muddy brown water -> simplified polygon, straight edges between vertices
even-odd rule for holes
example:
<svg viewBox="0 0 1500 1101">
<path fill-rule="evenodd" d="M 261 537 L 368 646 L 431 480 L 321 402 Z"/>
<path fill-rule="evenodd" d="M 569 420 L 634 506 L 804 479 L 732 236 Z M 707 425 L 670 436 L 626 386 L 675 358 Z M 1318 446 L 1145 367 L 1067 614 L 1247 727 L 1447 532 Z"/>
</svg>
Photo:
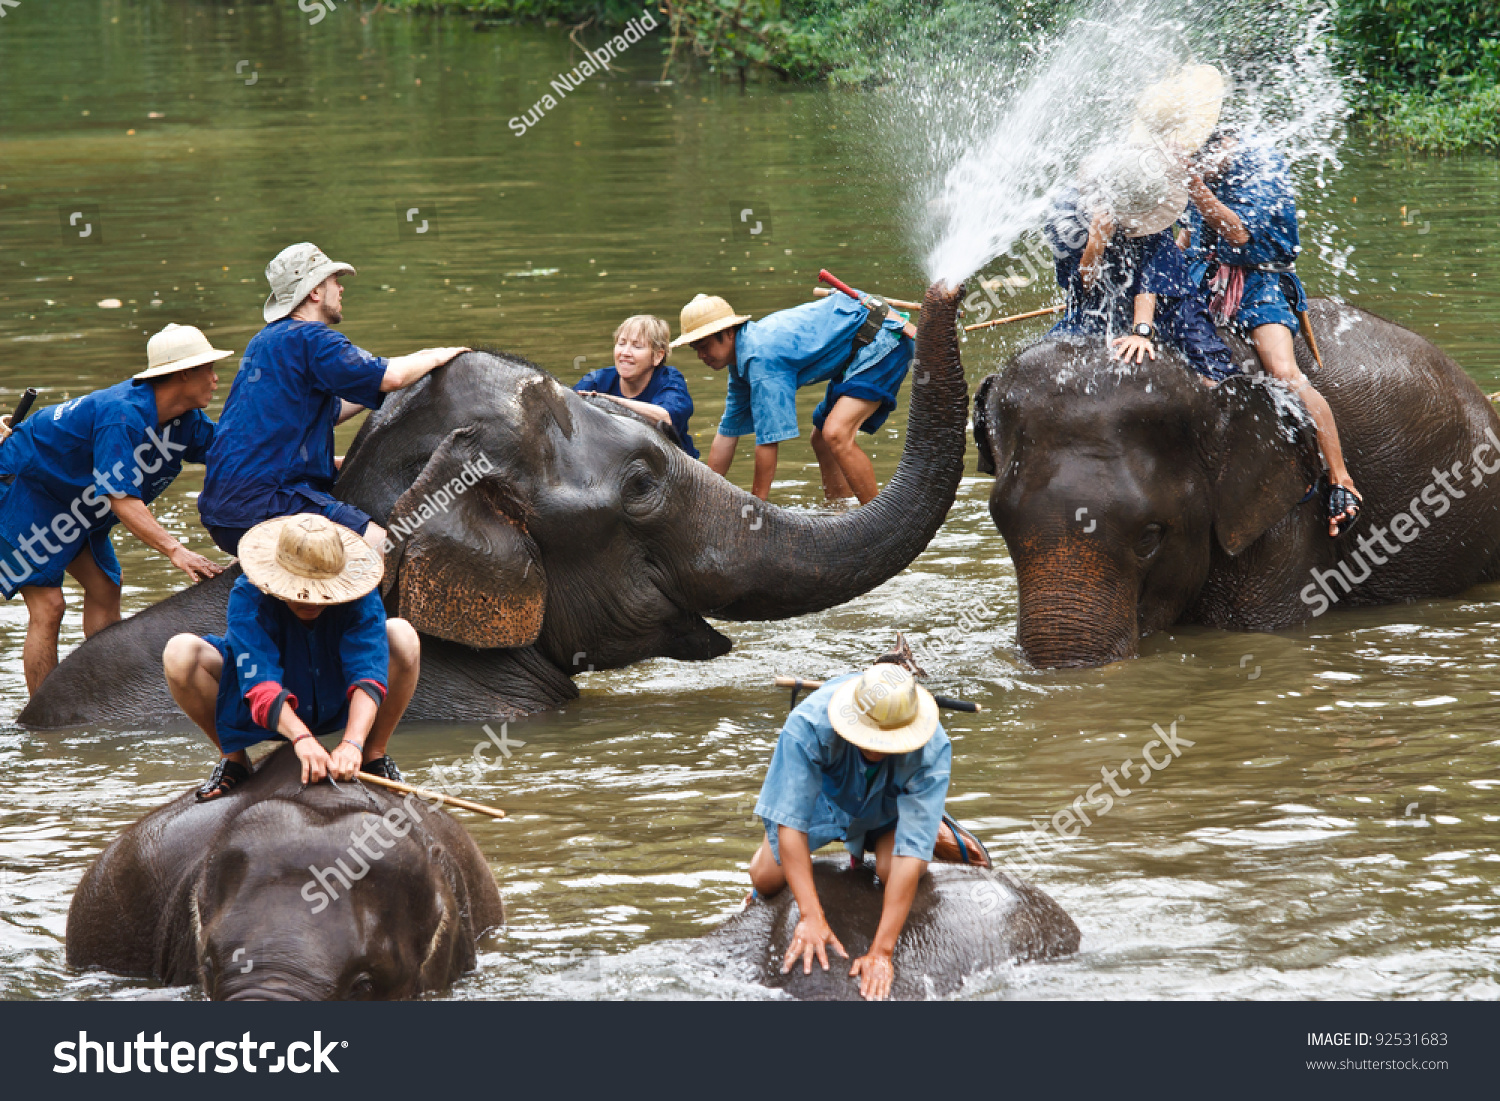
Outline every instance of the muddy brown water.
<svg viewBox="0 0 1500 1101">
<path fill-rule="evenodd" d="M 903 628 L 926 652 L 935 690 L 982 701 L 985 712 L 949 718 L 956 751 L 951 806 L 1002 858 L 1020 853 L 1022 837 L 1083 793 L 1176 721 L 1181 753 L 1085 828 L 1053 845 L 1030 874 L 1083 928 L 1078 957 L 979 976 L 968 997 L 1496 998 L 1500 933 L 1498 585 L 1449 600 L 1328 614 L 1299 629 L 1255 636 L 1182 629 L 1148 640 L 1140 660 L 1086 673 L 1030 671 L 1015 654 L 1015 575 L 985 510 L 989 481 L 970 470 L 946 526 L 913 566 L 877 591 L 829 612 L 781 623 L 727 625 L 735 651 L 708 665 L 661 661 L 581 677 L 581 700 L 508 729 L 524 745 L 464 792 L 509 810 L 507 822 L 465 819 L 500 881 L 512 918 L 452 997 L 755 997 L 762 992 L 684 955 L 683 946 L 737 910 L 759 828 L 749 815 L 787 700 L 767 683 L 778 672 L 823 676 L 863 663 Z M 894 170 L 859 137 L 868 104 L 857 94 L 777 86 L 661 85 L 655 44 L 569 95 L 522 138 L 509 127 L 577 57 L 562 31 L 335 10 L 314 27 L 294 5 L 123 4 L 52 0 L 11 10 L 0 35 L 0 405 L 31 384 L 51 403 L 124 378 L 143 357 L 145 336 L 169 320 L 198 324 L 236 351 L 257 330 L 266 259 L 304 236 L 354 263 L 344 331 L 384 355 L 441 343 L 488 343 L 525 354 L 568 380 L 608 361 L 613 324 L 634 311 L 670 316 L 699 289 L 758 314 L 805 299 L 819 267 L 899 298 L 921 296 Z M 12 998 L 183 998 L 192 992 L 64 968 L 61 943 L 69 898 L 85 866 L 128 822 L 205 776 L 211 754 L 186 730 L 33 734 L 8 724 L 25 700 L 19 655 L 26 615 L 18 599 L 0 611 L 0 995 Z M 1499 389 L 1500 163 L 1489 157 L 1419 159 L 1353 142 L 1325 191 L 1302 198 L 1313 222 L 1336 225 L 1353 274 L 1311 256 L 1302 267 L 1314 293 L 1337 292 L 1433 338 L 1488 391 Z M 484 732 L 465 726 L 403 731 L 395 755 L 415 779 L 471 751 Z M 180 584 L 169 564 L 121 535 L 127 612 L 147 606 Z M 784 446 L 776 500 L 816 507 L 817 470 L 804 440 Z M 1040 328 L 1033 322 L 965 343 L 971 385 Z M 206 550 L 192 500 L 202 473 L 191 469 L 160 503 L 167 527 Z M 694 429 L 704 444 L 722 406 L 722 379 L 677 354 L 699 404 Z M 905 409 L 871 445 L 881 478 L 895 470 Z M 1050 301 L 1045 284 L 1000 297 L 1018 312 Z M 81 639 L 76 610 L 65 625 L 65 648 Z"/>
</svg>

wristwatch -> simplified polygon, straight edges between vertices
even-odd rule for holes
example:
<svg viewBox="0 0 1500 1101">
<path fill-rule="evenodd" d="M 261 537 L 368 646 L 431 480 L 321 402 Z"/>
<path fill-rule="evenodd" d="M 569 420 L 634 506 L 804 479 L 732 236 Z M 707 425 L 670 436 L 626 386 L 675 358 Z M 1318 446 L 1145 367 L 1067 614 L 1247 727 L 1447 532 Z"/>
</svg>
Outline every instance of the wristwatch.
<svg viewBox="0 0 1500 1101">
<path fill-rule="evenodd" d="M 1154 344 L 1156 340 L 1156 329 L 1149 323 L 1141 322 L 1135 324 L 1132 329 L 1133 335 L 1145 338 Z"/>
</svg>

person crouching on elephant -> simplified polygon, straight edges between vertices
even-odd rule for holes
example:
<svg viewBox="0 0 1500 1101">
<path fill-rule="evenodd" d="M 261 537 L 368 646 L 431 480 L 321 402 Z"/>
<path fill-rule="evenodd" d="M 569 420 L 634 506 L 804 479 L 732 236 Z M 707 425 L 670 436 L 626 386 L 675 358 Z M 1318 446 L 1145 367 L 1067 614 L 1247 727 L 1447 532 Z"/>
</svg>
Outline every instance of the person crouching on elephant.
<svg viewBox="0 0 1500 1101">
<path fill-rule="evenodd" d="M 223 797 L 251 775 L 248 747 L 272 739 L 290 741 L 301 763 L 302 783 L 352 779 L 358 771 L 398 781 L 401 775 L 385 749 L 417 686 L 421 646 L 415 630 L 404 619 L 387 619 L 378 589 L 384 571 L 381 557 L 354 532 L 317 515 L 306 514 L 264 522 L 249 530 L 239 542 L 243 573 L 230 592 L 225 637 L 180 634 L 169 640 L 162 662 L 173 698 L 221 752 L 220 762 L 196 794 L 200 801 Z M 331 732 L 342 735 L 332 754 L 316 739 Z"/>
<path fill-rule="evenodd" d="M 921 877 L 931 859 L 990 867 L 989 856 L 977 839 L 944 814 L 951 764 L 951 744 L 938 719 L 936 701 L 906 669 L 894 664 L 877 664 L 862 675 L 852 673 L 829 680 L 793 710 L 781 731 L 754 813 L 762 819 L 767 835 L 749 864 L 754 896 L 770 897 L 789 884 L 801 914 L 781 969 L 788 972 L 800 955 L 805 975 L 815 957 L 827 971 L 829 946 L 846 959 L 848 955 L 826 921 L 814 884 L 811 853 L 829 842 L 843 841 L 855 862 L 873 850 L 877 873 L 885 888 L 882 915 L 868 954 L 853 962 L 849 974 L 860 978 L 861 996 L 872 1000 L 887 997 L 894 977 L 892 956 Z"/>
<path fill-rule="evenodd" d="M 1168 229 L 1188 205 L 1185 188 L 1173 178 L 1159 151 L 1124 145 L 1097 154 L 1086 164 L 1078 184 L 1059 191 L 1044 233 L 1054 253 L 1057 281 L 1067 297 L 1064 313 L 1048 335 L 1093 335 L 1106 337 L 1116 357 L 1135 364 L 1155 357 L 1158 339 L 1176 347 L 1206 384 L 1215 384 L 1239 371 L 1208 316 L 1207 305 Z"/>
<path fill-rule="evenodd" d="M 7 416 L 0 425 L 0 597 L 8 600 L 19 591 L 29 614 L 22 661 L 28 692 L 33 695 L 56 666 L 59 631 L 66 606 L 62 586 L 66 573 L 83 587 L 83 625 L 86 638 L 120 620 L 122 572 L 110 536 L 117 522 L 195 581 L 220 574 L 222 566 L 189 549 L 161 526 L 148 507 L 179 476 L 184 462 L 205 462 L 216 425 L 203 413 L 218 386 L 215 362 L 234 353 L 214 349 L 202 332 L 191 326 L 169 325 L 147 341 L 148 367 L 124 382 L 36 412 L 11 433 Z"/>
<path fill-rule="evenodd" d="M 1337 537 L 1357 518 L 1362 500 L 1345 465 L 1336 424 L 1328 401 L 1312 386 L 1297 364 L 1293 343 L 1308 308 L 1304 289 L 1293 268 L 1300 246 L 1295 197 L 1286 161 L 1267 143 L 1242 136 L 1234 127 L 1216 128 L 1191 163 L 1189 224 L 1179 239 L 1187 251 L 1193 278 L 1212 293 L 1210 309 L 1217 320 L 1248 335 L 1265 370 L 1286 384 L 1303 401 L 1315 423 L 1329 481 L 1327 505 L 1330 536 Z"/>
<path fill-rule="evenodd" d="M 666 321 L 651 315 L 634 315 L 617 326 L 614 337 L 613 366 L 599 369 L 586 374 L 573 388 L 577 392 L 605 397 L 661 425 L 669 425 L 680 448 L 692 458 L 700 458 L 689 431 L 689 420 L 695 408 L 682 373 L 665 363 L 670 345 L 670 328 Z"/>
<path fill-rule="evenodd" d="M 864 505 L 879 492 L 871 461 L 856 442 L 856 432 L 876 433 L 896 406 L 898 393 L 912 362 L 915 329 L 892 312 L 876 317 L 877 310 L 840 293 L 770 315 L 758 322 L 736 314 L 724 298 L 699 294 L 681 311 L 682 333 L 671 346 L 691 345 L 701 361 L 714 370 L 729 370 L 726 406 L 706 464 L 719 475 L 727 477 L 740 437 L 753 432 L 756 441 L 752 494 L 767 500 L 778 462 L 778 443 L 799 436 L 795 393 L 799 388 L 827 381 L 826 395 L 814 411 L 811 445 L 818 460 L 825 495 L 830 501 L 854 496 Z"/>
</svg>

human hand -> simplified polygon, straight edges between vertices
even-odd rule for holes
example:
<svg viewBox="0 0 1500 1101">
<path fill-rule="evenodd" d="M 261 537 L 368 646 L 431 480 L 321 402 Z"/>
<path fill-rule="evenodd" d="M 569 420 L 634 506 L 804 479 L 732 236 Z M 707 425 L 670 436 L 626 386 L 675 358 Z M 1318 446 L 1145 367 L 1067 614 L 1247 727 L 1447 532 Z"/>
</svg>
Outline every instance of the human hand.
<svg viewBox="0 0 1500 1101">
<path fill-rule="evenodd" d="M 827 948 L 830 944 L 839 955 L 847 959 L 847 953 L 828 925 L 823 915 L 819 914 L 814 917 L 804 917 L 799 920 L 783 962 L 782 973 L 788 973 L 793 967 L 797 957 L 801 955 L 804 974 L 810 974 L 812 960 L 815 954 L 825 972 L 829 968 Z"/>
<path fill-rule="evenodd" d="M 179 544 L 168 556 L 173 565 L 184 572 L 195 582 L 216 576 L 223 572 L 223 567 L 209 559 L 190 550 Z"/>
<path fill-rule="evenodd" d="M 301 781 L 304 785 L 321 782 L 329 773 L 331 759 L 328 753 L 315 737 L 307 736 L 295 742 L 293 746 L 295 752 L 302 764 Z"/>
<path fill-rule="evenodd" d="M 328 770 L 335 780 L 354 780 L 363 762 L 363 753 L 361 748 L 357 748 L 348 741 L 341 741 L 330 756 Z"/>
<path fill-rule="evenodd" d="M 3 442 L 11 433 L 11 414 L 0 416 L 0 442 Z"/>
<path fill-rule="evenodd" d="M 1133 334 L 1117 338 L 1111 342 L 1114 357 L 1128 363 L 1132 362 L 1138 364 L 1143 362 L 1148 354 L 1153 361 L 1157 358 L 1154 343 L 1144 337 Z"/>
<path fill-rule="evenodd" d="M 860 976 L 860 992 L 862 997 L 868 1000 L 884 1000 L 888 997 L 894 978 L 894 969 L 891 954 L 873 951 L 855 960 L 849 972 L 850 976 Z"/>
<path fill-rule="evenodd" d="M 473 350 L 467 347 L 445 347 L 428 349 L 427 354 L 432 355 L 440 367 L 460 355 Z"/>
</svg>

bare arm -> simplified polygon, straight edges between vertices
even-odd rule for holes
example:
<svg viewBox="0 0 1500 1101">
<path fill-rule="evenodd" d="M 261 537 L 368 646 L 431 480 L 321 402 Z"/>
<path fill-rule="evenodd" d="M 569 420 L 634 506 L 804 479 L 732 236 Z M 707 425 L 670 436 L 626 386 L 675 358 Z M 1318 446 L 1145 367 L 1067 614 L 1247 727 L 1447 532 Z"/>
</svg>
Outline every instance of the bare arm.
<svg viewBox="0 0 1500 1101">
<path fill-rule="evenodd" d="M 1250 236 L 1239 216 L 1217 199 L 1199 176 L 1195 175 L 1190 178 L 1189 192 L 1193 202 L 1208 225 L 1232 245 L 1238 247 L 1248 243 Z"/>
<path fill-rule="evenodd" d="M 870 1000 L 882 1000 L 888 996 L 894 977 L 892 958 L 895 946 L 906 921 L 921 876 L 927 868 L 927 861 L 907 856 L 893 856 L 889 881 L 885 886 L 881 920 L 868 953 L 853 963 L 849 974 L 861 976 L 861 996 Z"/>
<path fill-rule="evenodd" d="M 375 720 L 378 708 L 374 700 L 364 691 L 356 689 L 349 701 L 349 716 L 342 740 L 330 756 L 331 764 L 329 770 L 337 780 L 353 779 L 363 761 L 363 747 Z"/>
<path fill-rule="evenodd" d="M 1125 362 L 1142 363 L 1148 355 L 1153 361 L 1156 357 L 1155 343 L 1147 338 L 1133 334 L 1116 338 L 1110 343 L 1116 355 Z M 1138 294 L 1134 300 L 1133 320 L 1135 324 L 1153 324 L 1156 296 L 1152 294 Z"/>
<path fill-rule="evenodd" d="M 293 744 L 293 748 L 301 763 L 301 781 L 304 785 L 321 782 L 329 774 L 331 761 L 330 755 L 295 712 L 288 702 L 281 707 L 276 731 Z"/>
<path fill-rule="evenodd" d="M 669 422 L 671 418 L 669 412 L 661 406 L 649 403 L 608 394 L 593 392 L 597 396 L 605 398 L 632 410 L 637 413 L 658 422 Z"/>
<path fill-rule="evenodd" d="M 1090 228 L 1088 240 L 1080 261 L 1080 272 L 1084 290 L 1091 290 L 1100 273 L 1102 256 L 1114 232 L 1114 225 L 1108 213 L 1102 211 L 1094 217 Z"/>
<path fill-rule="evenodd" d="M 710 448 L 707 464 L 711 470 L 722 477 L 726 476 L 733 461 L 738 442 L 738 437 L 725 436 L 716 434 Z"/>
<path fill-rule="evenodd" d="M 382 392 L 390 392 L 406 388 L 459 355 L 472 350 L 465 347 L 450 347 L 446 348 L 430 348 L 405 356 L 389 359 L 381 388 Z"/>
<path fill-rule="evenodd" d="M 847 953 L 827 924 L 815 887 L 807 834 L 778 824 L 778 846 L 783 872 L 799 908 L 799 920 L 783 961 L 782 973 L 789 972 L 800 955 L 805 973 L 810 975 L 812 960 L 815 954 L 825 971 L 829 968 L 826 946 L 831 945 L 842 956 L 847 957 Z"/>
<path fill-rule="evenodd" d="M 754 473 L 751 494 L 763 500 L 767 500 L 778 462 L 778 444 L 757 445 L 755 452 Z"/>
<path fill-rule="evenodd" d="M 187 574 L 194 582 L 215 576 L 222 572 L 222 567 L 209 559 L 189 550 L 167 532 L 139 498 L 111 495 L 109 499 L 111 507 L 123 525 L 145 544 L 166 556 L 173 565 Z"/>
<path fill-rule="evenodd" d="M 354 416 L 365 411 L 365 407 L 343 399 L 341 403 L 341 408 L 336 423 L 343 424 Z"/>
</svg>

